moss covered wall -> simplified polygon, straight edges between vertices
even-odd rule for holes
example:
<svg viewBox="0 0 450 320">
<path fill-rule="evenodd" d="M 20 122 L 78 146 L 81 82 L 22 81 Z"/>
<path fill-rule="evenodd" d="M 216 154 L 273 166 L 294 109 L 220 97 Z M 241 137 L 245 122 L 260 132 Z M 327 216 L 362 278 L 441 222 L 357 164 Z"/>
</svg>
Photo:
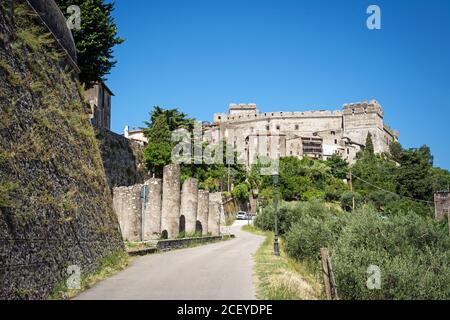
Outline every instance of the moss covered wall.
<svg viewBox="0 0 450 320">
<path fill-rule="evenodd" d="M 58 49 L 53 38 L 23 0 L 14 0 L 14 17 L 7 8 L 9 1 L 0 1 L 0 299 L 31 299 L 46 298 L 67 279 L 67 267 L 71 265 L 81 266 L 82 276 L 95 271 L 102 259 L 123 248 L 118 222 L 114 213 L 97 140 L 88 118 L 89 107 L 84 104 L 82 91 L 65 59 L 65 55 Z"/>
</svg>

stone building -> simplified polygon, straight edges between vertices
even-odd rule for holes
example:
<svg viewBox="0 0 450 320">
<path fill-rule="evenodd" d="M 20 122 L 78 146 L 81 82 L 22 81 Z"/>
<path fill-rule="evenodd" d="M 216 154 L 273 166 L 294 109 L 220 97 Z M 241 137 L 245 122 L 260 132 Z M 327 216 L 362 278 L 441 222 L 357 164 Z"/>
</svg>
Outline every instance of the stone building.
<svg viewBox="0 0 450 320">
<path fill-rule="evenodd" d="M 143 146 L 147 145 L 148 141 L 148 140 L 145 136 L 143 130 L 139 128 L 136 128 L 130 129 L 129 125 L 124 128 L 124 137 L 131 141 L 132 141 L 139 144 Z"/>
<path fill-rule="evenodd" d="M 248 165 L 252 164 L 258 155 L 273 158 L 288 156 L 302 157 L 307 156 L 320 159 L 326 159 L 334 154 L 340 155 L 350 163 L 355 162 L 357 152 L 364 148 L 368 133 L 371 133 L 376 153 L 388 152 L 390 143 L 398 140 L 398 133 L 387 126 L 384 121 L 384 112 L 380 104 L 376 100 L 368 102 L 345 104 L 341 110 L 332 111 L 324 110 L 297 112 L 258 112 L 256 104 L 230 104 L 228 113 L 215 114 L 213 123 L 204 127 L 205 133 L 205 140 L 214 144 L 223 140 L 234 146 L 237 151 L 243 155 L 243 160 Z"/>
<path fill-rule="evenodd" d="M 101 129 L 105 129 L 110 130 L 111 124 L 111 97 L 114 96 L 113 92 L 107 87 L 105 83 L 101 81 L 86 91 L 86 99 L 91 106 L 91 121 L 94 126 Z"/>
</svg>

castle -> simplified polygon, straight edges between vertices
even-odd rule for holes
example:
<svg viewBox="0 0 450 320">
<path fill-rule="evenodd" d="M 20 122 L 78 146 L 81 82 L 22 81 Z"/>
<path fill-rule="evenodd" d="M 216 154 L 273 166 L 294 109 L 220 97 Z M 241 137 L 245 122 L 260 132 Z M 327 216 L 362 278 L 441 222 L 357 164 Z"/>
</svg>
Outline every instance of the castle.
<svg viewBox="0 0 450 320">
<path fill-rule="evenodd" d="M 214 144 L 224 139 L 242 153 L 244 153 L 242 161 L 251 166 L 259 155 L 274 158 L 289 156 L 301 157 L 306 156 L 318 159 L 326 159 L 335 154 L 339 155 L 350 163 L 355 163 L 357 152 L 364 148 L 368 134 L 371 132 L 375 153 L 389 152 L 389 145 L 398 140 L 399 134 L 384 123 L 384 113 L 380 104 L 375 101 L 344 104 L 342 110 L 332 111 L 325 110 L 298 112 L 258 112 L 256 104 L 230 104 L 228 113 L 214 114 L 214 123 L 205 125 L 206 140 Z"/>
</svg>

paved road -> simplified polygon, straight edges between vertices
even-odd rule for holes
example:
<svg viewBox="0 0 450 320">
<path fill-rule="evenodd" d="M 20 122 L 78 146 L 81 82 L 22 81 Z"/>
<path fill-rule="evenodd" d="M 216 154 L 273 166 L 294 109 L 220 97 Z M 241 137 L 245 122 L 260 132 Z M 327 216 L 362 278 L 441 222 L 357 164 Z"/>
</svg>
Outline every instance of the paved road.
<svg viewBox="0 0 450 320">
<path fill-rule="evenodd" d="M 150 255 L 138 258 L 129 268 L 103 281 L 87 291 L 79 295 L 76 299 L 85 300 L 93 300 L 104 299 L 108 300 L 125 299 L 151 300 L 166 299 L 177 300 L 186 299 L 199 300 L 203 299 L 222 300 L 248 300 L 255 299 L 255 289 L 253 283 L 253 260 L 252 255 L 260 246 L 265 238 L 240 231 L 241 226 L 246 222 L 237 222 L 230 230 L 236 235 L 235 239 L 199 247 L 179 250 L 161 254 Z"/>
</svg>

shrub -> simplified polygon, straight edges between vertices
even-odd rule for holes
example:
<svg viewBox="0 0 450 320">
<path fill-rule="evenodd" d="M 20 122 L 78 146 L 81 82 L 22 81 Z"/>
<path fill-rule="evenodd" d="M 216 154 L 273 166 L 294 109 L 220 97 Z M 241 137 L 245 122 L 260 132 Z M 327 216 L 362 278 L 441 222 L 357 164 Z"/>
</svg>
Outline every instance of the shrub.
<svg viewBox="0 0 450 320">
<path fill-rule="evenodd" d="M 431 219 L 419 216 L 413 212 L 385 217 L 381 216 L 374 210 L 357 210 L 351 215 L 338 240 L 332 246 L 331 254 L 334 271 L 340 297 L 344 299 L 450 299 L 450 240 L 446 227 Z M 381 290 L 369 290 L 366 285 L 368 278 L 367 270 L 370 265 L 377 265 L 381 271 Z"/>
<path fill-rule="evenodd" d="M 286 235 L 286 252 L 292 257 L 298 260 L 306 260 L 313 263 L 318 260 L 320 249 L 324 247 L 329 247 L 333 242 L 337 241 L 343 227 L 346 224 L 348 213 L 338 214 L 327 208 L 322 204 L 317 203 L 307 207 L 305 211 L 306 213 L 290 227 Z M 315 211 L 318 214 L 310 214 Z M 321 210 L 316 211 L 317 207 Z"/>
<path fill-rule="evenodd" d="M 391 214 L 402 214 L 410 212 L 414 212 L 414 213 L 423 217 L 432 217 L 434 213 L 432 208 L 426 204 L 411 200 L 405 199 L 399 199 L 401 200 L 392 201 L 386 204 L 384 208 L 384 212 Z"/>
<path fill-rule="evenodd" d="M 358 208 L 362 205 L 363 201 L 363 200 L 362 196 L 358 193 L 356 192 L 348 191 L 343 193 L 340 200 L 342 208 L 343 209 L 347 211 L 351 211 L 353 207 L 353 196 L 355 199 L 355 207 Z"/>
</svg>

